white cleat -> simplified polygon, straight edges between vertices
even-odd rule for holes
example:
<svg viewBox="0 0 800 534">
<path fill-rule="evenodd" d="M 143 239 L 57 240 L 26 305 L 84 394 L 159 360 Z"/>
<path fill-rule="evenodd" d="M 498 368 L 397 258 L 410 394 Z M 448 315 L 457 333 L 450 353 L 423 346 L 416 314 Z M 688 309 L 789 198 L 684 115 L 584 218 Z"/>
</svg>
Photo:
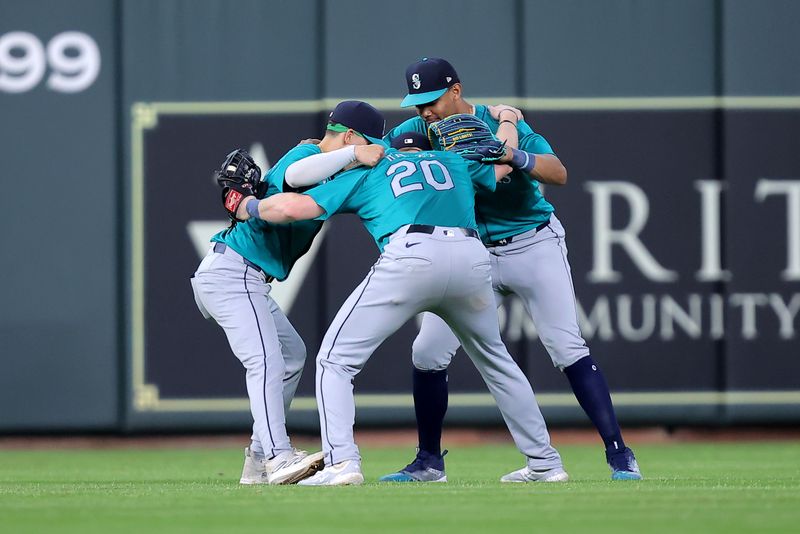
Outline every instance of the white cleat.
<svg viewBox="0 0 800 534">
<path fill-rule="evenodd" d="M 500 481 L 506 483 L 550 482 L 565 482 L 570 478 L 563 468 L 553 468 L 539 471 L 526 467 L 503 476 Z"/>
<path fill-rule="evenodd" d="M 281 453 L 269 460 L 256 458 L 251 452 L 249 448 L 245 448 L 245 461 L 240 484 L 246 485 L 259 484 L 270 484 L 274 485 L 291 484 L 308 477 L 312 475 L 324 466 L 324 453 L 320 452 L 309 454 L 305 451 L 295 449 Z"/>
<path fill-rule="evenodd" d="M 267 462 L 264 458 L 258 459 L 256 458 L 249 448 L 245 448 L 245 459 L 242 474 L 240 480 L 240 484 L 246 485 L 263 484 L 267 483 L 265 463 Z"/>
<path fill-rule="evenodd" d="M 314 475 L 299 482 L 298 485 L 313 486 L 361 485 L 365 480 L 361 471 L 360 461 L 356 460 L 347 460 L 326 467 Z"/>
</svg>

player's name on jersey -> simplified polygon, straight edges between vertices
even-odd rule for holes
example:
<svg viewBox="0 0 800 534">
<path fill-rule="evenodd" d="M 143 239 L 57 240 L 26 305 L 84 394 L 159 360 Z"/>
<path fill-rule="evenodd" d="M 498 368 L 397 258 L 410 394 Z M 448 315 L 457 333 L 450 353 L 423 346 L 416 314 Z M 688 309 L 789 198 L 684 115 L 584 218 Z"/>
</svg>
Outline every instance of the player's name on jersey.
<svg viewBox="0 0 800 534">
<path fill-rule="evenodd" d="M 681 339 L 716 340 L 729 336 L 743 340 L 753 340 L 763 337 L 789 342 L 796 342 L 799 327 L 796 320 L 800 307 L 800 293 L 785 295 L 774 293 L 733 293 L 726 295 L 713 293 L 663 294 L 635 294 L 621 293 L 616 295 L 602 295 L 591 301 L 584 298 L 577 301 L 580 330 L 586 340 L 641 342 L 654 341 L 669 341 Z M 520 300 L 513 296 L 507 298 L 498 311 L 504 337 L 507 341 L 536 340 L 538 336 L 536 329 Z"/>
</svg>

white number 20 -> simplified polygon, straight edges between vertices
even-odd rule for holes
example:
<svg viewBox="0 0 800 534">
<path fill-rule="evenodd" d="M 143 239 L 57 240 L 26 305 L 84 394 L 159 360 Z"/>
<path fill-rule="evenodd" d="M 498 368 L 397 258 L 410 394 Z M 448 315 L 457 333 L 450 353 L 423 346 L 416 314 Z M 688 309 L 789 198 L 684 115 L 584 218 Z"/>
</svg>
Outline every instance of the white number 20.
<svg viewBox="0 0 800 534">
<path fill-rule="evenodd" d="M 405 160 L 396 163 L 389 167 L 387 171 L 387 176 L 392 176 L 391 185 L 395 198 L 408 192 L 421 190 L 425 187 L 419 182 L 414 182 L 403 185 L 402 180 L 414 174 L 417 170 L 417 166 L 414 162 Z M 440 162 L 435 160 L 424 160 L 418 163 L 426 182 L 436 190 L 448 190 L 454 187 L 453 181 L 446 166 Z M 440 169 L 442 175 L 443 181 L 437 181 L 432 169 L 434 167 Z"/>
<path fill-rule="evenodd" d="M 41 41 L 33 34 L 26 32 L 11 32 L 0 36 L 0 91 L 12 93 L 22 93 L 32 89 L 42 80 L 48 63 L 52 71 L 47 80 L 47 87 L 55 91 L 67 93 L 79 92 L 89 87 L 96 79 L 100 70 L 101 60 L 99 49 L 93 38 L 84 33 L 70 31 L 55 35 L 47 45 L 46 51 Z"/>
</svg>

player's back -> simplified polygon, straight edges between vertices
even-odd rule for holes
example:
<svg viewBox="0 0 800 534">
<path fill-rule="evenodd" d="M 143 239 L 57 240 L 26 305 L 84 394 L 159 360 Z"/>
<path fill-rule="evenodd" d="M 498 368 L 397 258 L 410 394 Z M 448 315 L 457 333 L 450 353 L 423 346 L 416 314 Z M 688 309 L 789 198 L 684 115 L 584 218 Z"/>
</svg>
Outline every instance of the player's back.
<svg viewBox="0 0 800 534">
<path fill-rule="evenodd" d="M 437 151 L 405 152 L 389 149 L 382 161 L 369 172 L 352 200 L 351 209 L 359 215 L 380 246 L 399 228 L 408 224 L 470 228 L 476 228 L 474 209 L 475 187 L 493 189 L 495 183 L 493 167 L 470 162 L 455 154 Z"/>
<path fill-rule="evenodd" d="M 488 243 L 534 228 L 549 220 L 554 208 L 544 197 L 537 183 L 520 170 L 513 170 L 509 175 L 498 183 L 495 192 L 478 191 L 476 198 L 476 219 L 482 239 Z M 523 120 L 518 123 L 519 149 L 538 154 L 556 154 L 545 138 L 534 131 L 530 125 Z M 415 132 L 426 134 L 428 126 L 421 117 L 417 116 L 408 119 L 387 133 L 384 140 L 389 141 L 406 132 Z M 485 122 L 495 135 L 499 127 L 498 119 L 493 118 L 487 106 L 476 104 L 474 113 L 477 118 Z"/>
</svg>

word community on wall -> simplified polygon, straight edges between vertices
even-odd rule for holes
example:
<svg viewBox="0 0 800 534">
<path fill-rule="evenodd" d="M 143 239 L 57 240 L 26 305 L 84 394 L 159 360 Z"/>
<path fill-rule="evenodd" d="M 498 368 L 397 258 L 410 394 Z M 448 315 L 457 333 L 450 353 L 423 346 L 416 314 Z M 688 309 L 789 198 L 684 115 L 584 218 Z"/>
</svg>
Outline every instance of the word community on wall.
<svg viewBox="0 0 800 534">
<path fill-rule="evenodd" d="M 692 293 L 680 296 L 667 294 L 641 294 L 637 295 L 621 293 L 614 295 L 600 295 L 592 302 L 576 301 L 581 332 L 587 340 L 598 339 L 604 341 L 622 340 L 630 342 L 643 342 L 652 340 L 671 341 L 676 339 L 717 340 L 730 335 L 745 341 L 755 340 L 764 335 L 786 341 L 795 340 L 797 336 L 796 318 L 800 309 L 800 292 L 787 296 L 776 293 L 732 293 L 727 295 Z M 498 311 L 504 336 L 508 341 L 533 340 L 539 338 L 536 329 L 522 303 L 517 297 L 507 298 Z"/>
</svg>

